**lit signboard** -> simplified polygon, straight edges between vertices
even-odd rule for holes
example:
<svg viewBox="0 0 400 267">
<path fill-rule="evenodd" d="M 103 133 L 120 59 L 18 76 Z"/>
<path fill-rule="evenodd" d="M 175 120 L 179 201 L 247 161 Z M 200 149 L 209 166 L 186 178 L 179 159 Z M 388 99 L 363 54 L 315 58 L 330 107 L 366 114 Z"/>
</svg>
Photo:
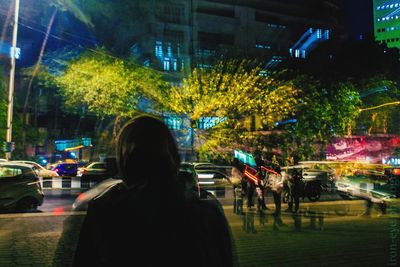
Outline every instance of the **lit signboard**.
<svg viewBox="0 0 400 267">
<path fill-rule="evenodd" d="M 255 168 L 257 166 L 254 158 L 252 154 L 244 152 L 245 151 L 238 150 L 234 150 L 234 158 L 236 158 L 243 163 Z"/>
</svg>

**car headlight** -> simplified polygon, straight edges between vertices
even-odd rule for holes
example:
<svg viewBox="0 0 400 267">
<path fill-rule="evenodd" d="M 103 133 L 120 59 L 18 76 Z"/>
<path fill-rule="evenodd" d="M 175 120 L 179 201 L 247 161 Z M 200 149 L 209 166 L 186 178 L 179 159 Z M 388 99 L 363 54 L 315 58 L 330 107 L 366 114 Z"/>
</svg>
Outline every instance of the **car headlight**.
<svg viewBox="0 0 400 267">
<path fill-rule="evenodd" d="M 351 186 L 349 184 L 341 183 L 337 183 L 337 186 L 339 187 L 343 187 L 346 188 Z"/>
<path fill-rule="evenodd" d="M 389 194 L 382 193 L 374 191 L 371 192 L 371 193 L 374 198 L 384 199 L 388 199 L 393 198 L 393 196 Z"/>
</svg>

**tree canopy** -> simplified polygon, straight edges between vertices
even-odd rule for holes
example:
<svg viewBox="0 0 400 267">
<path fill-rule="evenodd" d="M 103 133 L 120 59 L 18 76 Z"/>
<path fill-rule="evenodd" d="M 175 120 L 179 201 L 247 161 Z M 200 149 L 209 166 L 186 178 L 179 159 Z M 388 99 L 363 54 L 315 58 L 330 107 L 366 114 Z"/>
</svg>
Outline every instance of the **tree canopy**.
<svg viewBox="0 0 400 267">
<path fill-rule="evenodd" d="M 250 117 L 257 116 L 261 122 L 259 130 L 266 129 L 273 129 L 277 121 L 287 118 L 295 113 L 298 100 L 299 91 L 291 81 L 280 81 L 271 76 L 262 76 L 262 67 L 258 62 L 251 60 L 231 60 L 218 61 L 212 69 L 201 69 L 195 68 L 183 81 L 182 86 L 176 86 L 171 88 L 166 96 L 168 104 L 167 108 L 175 113 L 188 115 L 193 122 L 202 118 L 209 117 L 219 118 L 219 124 L 207 130 L 201 129 L 196 130 L 196 145 L 199 152 L 215 158 L 227 151 L 231 153 L 233 148 L 248 145 L 253 141 L 246 120 Z"/>
<path fill-rule="evenodd" d="M 87 106 L 88 110 L 101 117 L 116 115 L 130 117 L 137 111 L 138 102 L 141 97 L 146 97 L 151 100 L 158 100 L 160 92 L 166 88 L 166 83 L 162 81 L 161 74 L 146 67 L 140 66 L 133 62 L 116 58 L 104 50 L 100 49 L 93 52 L 91 51 L 83 53 L 80 57 L 70 62 L 63 75 L 55 77 L 56 82 L 60 88 L 65 100 L 66 106 L 72 108 L 83 105 Z"/>
</svg>

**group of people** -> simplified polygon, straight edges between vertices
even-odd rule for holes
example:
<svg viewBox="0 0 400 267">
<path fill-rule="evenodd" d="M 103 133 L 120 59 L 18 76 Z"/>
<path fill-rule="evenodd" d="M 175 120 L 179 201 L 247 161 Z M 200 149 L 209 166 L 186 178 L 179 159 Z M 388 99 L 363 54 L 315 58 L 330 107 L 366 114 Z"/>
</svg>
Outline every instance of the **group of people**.
<svg viewBox="0 0 400 267">
<path fill-rule="evenodd" d="M 301 174 L 299 170 L 293 169 L 288 173 L 282 170 L 274 155 L 269 162 L 264 155 L 260 156 L 255 158 L 256 162 L 256 168 L 252 168 L 242 163 L 237 159 L 235 158 L 233 162 L 232 175 L 231 174 L 232 179 L 234 199 L 233 208 L 235 213 L 239 214 L 243 214 L 243 206 L 246 199 L 246 205 L 248 209 L 252 209 L 255 205 L 254 200 L 254 193 L 257 197 L 256 210 L 261 213 L 268 209 L 266 205 L 265 196 L 268 191 L 272 192 L 275 208 L 274 215 L 279 217 L 281 213 L 282 195 L 285 187 L 289 195 L 288 202 L 288 207 L 286 211 L 296 213 L 299 211 L 301 183 Z M 247 168 L 253 170 L 254 175 L 248 176 Z"/>
</svg>

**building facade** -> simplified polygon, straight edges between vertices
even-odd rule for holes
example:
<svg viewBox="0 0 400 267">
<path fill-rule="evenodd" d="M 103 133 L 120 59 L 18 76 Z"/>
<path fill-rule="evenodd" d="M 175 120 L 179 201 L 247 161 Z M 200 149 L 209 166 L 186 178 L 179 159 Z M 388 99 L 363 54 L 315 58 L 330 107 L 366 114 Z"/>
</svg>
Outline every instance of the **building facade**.
<svg viewBox="0 0 400 267">
<path fill-rule="evenodd" d="M 266 66 L 273 67 L 289 56 L 306 57 L 307 49 L 311 49 L 315 41 L 329 38 L 331 32 L 337 30 L 339 23 L 339 9 L 335 1 L 303 0 L 202 0 L 139 0 L 137 4 L 138 20 L 140 20 L 132 38 L 131 54 L 145 65 L 152 66 L 167 72 L 176 73 L 191 67 L 210 68 L 214 60 L 221 56 L 234 57 L 250 57 L 265 60 Z"/>
<path fill-rule="evenodd" d="M 395 47 L 400 48 L 400 1 L 396 0 L 374 0 L 373 6 L 374 12 L 374 30 L 375 40 L 381 43 L 386 43 L 389 48 Z"/>
</svg>

